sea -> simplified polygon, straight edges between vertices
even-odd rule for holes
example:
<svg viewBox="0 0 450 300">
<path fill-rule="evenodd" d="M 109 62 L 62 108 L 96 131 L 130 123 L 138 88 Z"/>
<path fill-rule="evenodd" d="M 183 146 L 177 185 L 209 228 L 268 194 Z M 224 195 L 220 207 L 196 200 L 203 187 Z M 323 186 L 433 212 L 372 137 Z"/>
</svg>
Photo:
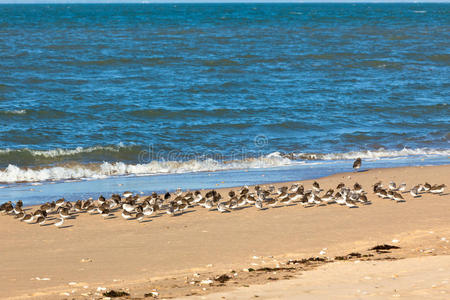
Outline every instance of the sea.
<svg viewBox="0 0 450 300">
<path fill-rule="evenodd" d="M 341 172 L 352 171 L 352 160 L 361 156 L 364 169 L 403 166 L 449 164 L 450 154 L 450 4 L 379 4 L 369 3 L 347 4 L 221 4 L 0 4 L 0 202 L 21 199 L 28 205 L 59 199 L 75 200 L 129 190 L 142 194 L 183 189 L 214 188 L 315 178 Z"/>
</svg>

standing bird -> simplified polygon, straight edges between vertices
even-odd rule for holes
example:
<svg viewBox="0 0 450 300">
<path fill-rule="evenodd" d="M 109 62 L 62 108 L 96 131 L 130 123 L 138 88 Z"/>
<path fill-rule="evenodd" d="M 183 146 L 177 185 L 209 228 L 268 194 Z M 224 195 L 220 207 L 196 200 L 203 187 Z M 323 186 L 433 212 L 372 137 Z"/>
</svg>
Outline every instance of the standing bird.
<svg viewBox="0 0 450 300">
<path fill-rule="evenodd" d="M 353 168 L 356 172 L 359 168 L 360 170 L 360 168 L 362 164 L 362 162 L 361 158 L 357 158 L 354 162 L 353 164 Z"/>
</svg>

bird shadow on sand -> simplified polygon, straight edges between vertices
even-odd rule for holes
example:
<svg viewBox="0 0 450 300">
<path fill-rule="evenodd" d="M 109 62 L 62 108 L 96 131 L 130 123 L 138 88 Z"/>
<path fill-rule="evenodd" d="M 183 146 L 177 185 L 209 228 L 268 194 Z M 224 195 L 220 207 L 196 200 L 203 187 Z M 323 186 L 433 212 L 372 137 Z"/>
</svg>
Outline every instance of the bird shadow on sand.
<svg viewBox="0 0 450 300">
<path fill-rule="evenodd" d="M 443 196 L 450 195 L 450 193 L 444 193 L 440 194 L 440 196 Z"/>
<path fill-rule="evenodd" d="M 68 225 L 59 227 L 61 229 L 69 228 L 75 226 L 73 225 Z"/>
<path fill-rule="evenodd" d="M 368 169 L 361 169 L 363 170 L 358 170 L 354 172 L 357 173 L 366 172 L 370 170 Z"/>
<path fill-rule="evenodd" d="M 140 223 L 145 223 L 152 222 L 152 220 L 145 220 L 143 221 L 138 222 Z"/>
<path fill-rule="evenodd" d="M 41 225 L 41 227 L 50 226 L 56 224 L 54 223 L 49 223 Z"/>
<path fill-rule="evenodd" d="M 189 210 L 185 211 L 181 212 L 183 213 L 177 214 L 177 216 L 186 214 L 191 213 L 197 211 L 195 210 Z"/>
<path fill-rule="evenodd" d="M 111 216 L 105 217 L 104 220 L 115 219 L 119 217 L 113 215 Z"/>
</svg>

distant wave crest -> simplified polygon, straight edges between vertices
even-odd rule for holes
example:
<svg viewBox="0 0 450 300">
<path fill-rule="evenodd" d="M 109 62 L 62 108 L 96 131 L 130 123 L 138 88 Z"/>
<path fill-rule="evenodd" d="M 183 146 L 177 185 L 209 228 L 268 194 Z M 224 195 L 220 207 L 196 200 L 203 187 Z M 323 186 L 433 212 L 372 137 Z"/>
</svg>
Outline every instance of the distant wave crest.
<svg viewBox="0 0 450 300">
<path fill-rule="evenodd" d="M 23 115 L 27 113 L 27 111 L 23 109 L 19 110 L 2 110 L 1 109 L 0 114 L 13 115 Z"/>
<path fill-rule="evenodd" d="M 26 153 L 33 156 L 49 158 L 53 158 L 73 155 L 85 153 L 89 153 L 97 151 L 106 151 L 119 152 L 121 148 L 125 148 L 124 144 L 120 144 L 116 146 L 103 146 L 85 147 L 87 148 L 81 147 L 77 147 L 73 149 L 62 149 L 60 148 L 48 150 L 34 150 L 26 148 L 22 149 L 0 149 L 0 155 L 5 154 L 17 153 L 21 152 L 22 153 Z"/>
</svg>

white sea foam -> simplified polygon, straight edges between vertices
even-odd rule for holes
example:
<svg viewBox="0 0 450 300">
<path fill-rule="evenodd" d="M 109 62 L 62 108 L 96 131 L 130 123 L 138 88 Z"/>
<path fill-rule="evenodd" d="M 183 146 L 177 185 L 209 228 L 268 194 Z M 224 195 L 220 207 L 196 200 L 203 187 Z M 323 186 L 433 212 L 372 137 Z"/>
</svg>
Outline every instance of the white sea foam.
<svg viewBox="0 0 450 300">
<path fill-rule="evenodd" d="M 423 149 L 406 149 L 393 151 L 380 149 L 376 151 L 365 151 L 341 153 L 319 154 L 297 153 L 286 155 L 276 152 L 257 158 L 251 158 L 242 160 L 224 161 L 219 161 L 211 159 L 201 160 L 177 161 L 152 161 L 148 163 L 138 164 L 129 164 L 122 162 L 107 162 L 95 164 L 81 164 L 46 167 L 37 169 L 23 168 L 14 165 L 10 165 L 5 169 L 0 171 L 0 182 L 5 183 L 79 180 L 87 180 L 107 178 L 113 176 L 139 176 L 174 173 L 183 173 L 240 169 L 267 168 L 293 165 L 294 164 L 303 164 L 314 165 L 326 163 L 326 161 L 345 160 L 351 160 L 359 157 L 366 160 L 392 159 L 413 156 L 439 156 L 450 157 L 450 150 L 441 150 Z M 52 155 L 47 151 L 45 155 Z"/>
<path fill-rule="evenodd" d="M 376 160 L 386 158 L 400 158 L 410 156 L 450 156 L 450 149 L 444 150 L 429 149 L 425 148 L 409 149 L 405 148 L 401 150 L 388 150 L 382 149 L 371 151 L 358 151 L 342 153 L 317 154 L 303 153 L 298 153 L 292 154 L 293 158 L 300 159 L 323 160 L 347 160 L 359 158 L 364 159 L 372 160 Z"/>
<path fill-rule="evenodd" d="M 128 164 L 121 162 L 112 163 L 106 162 L 99 164 L 48 167 L 40 169 L 21 168 L 14 165 L 10 165 L 2 171 L 0 169 L 0 182 L 8 183 L 23 182 L 57 181 L 61 180 L 98 179 L 121 175 L 135 175 L 133 176 L 173 173 L 183 173 L 209 171 L 215 171 L 233 169 L 264 168 L 280 166 L 292 164 L 294 162 L 278 154 L 272 154 L 268 156 L 240 161 L 221 162 L 211 159 L 204 160 L 174 161 L 154 161 L 144 164 Z"/>
</svg>

